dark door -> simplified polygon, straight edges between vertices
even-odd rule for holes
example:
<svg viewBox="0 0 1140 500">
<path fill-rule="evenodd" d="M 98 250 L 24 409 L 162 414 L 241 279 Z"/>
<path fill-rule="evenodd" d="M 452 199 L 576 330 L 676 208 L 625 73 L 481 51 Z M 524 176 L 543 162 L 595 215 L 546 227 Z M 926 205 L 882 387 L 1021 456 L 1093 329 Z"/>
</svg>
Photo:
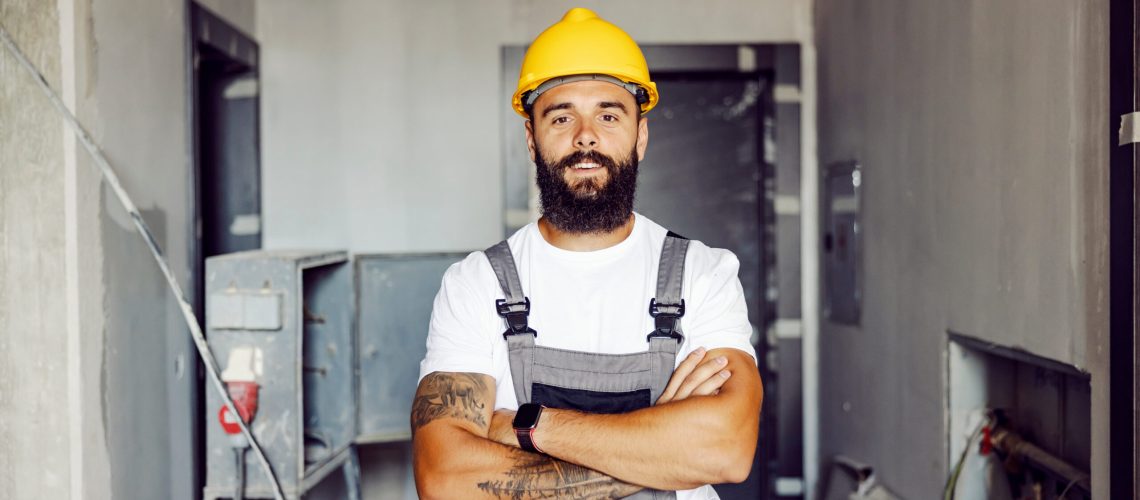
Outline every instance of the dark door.
<svg viewBox="0 0 1140 500">
<path fill-rule="evenodd" d="M 1135 172 L 1140 163 L 1140 151 L 1135 142 L 1135 132 L 1126 137 L 1125 131 L 1135 131 L 1140 125 L 1140 88 L 1137 84 L 1140 79 L 1140 37 L 1136 28 L 1140 23 L 1140 0 L 1110 0 L 1109 5 L 1109 109 L 1106 135 L 1110 142 L 1109 203 L 1109 242 L 1110 430 L 1111 435 L 1109 481 L 1111 498 L 1136 498 L 1140 493 L 1140 402 L 1136 399 L 1140 388 L 1140 373 L 1137 369 L 1140 358 L 1140 343 L 1135 342 L 1140 325 L 1137 315 L 1140 305 L 1140 269 L 1137 265 L 1140 258 L 1140 249 L 1136 244 L 1136 230 L 1140 221 L 1140 180 Z"/>
<path fill-rule="evenodd" d="M 254 40 L 197 3 L 189 2 L 190 27 L 188 40 L 191 66 L 191 94 L 194 176 L 193 280 L 191 296 L 200 322 L 204 319 L 205 258 L 215 255 L 261 248 L 261 228 L 259 146 L 258 47 Z M 176 447 L 189 449 L 171 451 L 179 456 L 192 457 L 187 468 L 189 477 L 172 486 L 176 498 L 200 498 L 204 479 L 203 375 L 200 369 L 191 371 L 197 377 L 188 377 L 185 384 L 172 388 L 173 393 L 184 394 L 192 409 L 172 413 L 172 429 L 186 429 Z M 180 348 L 192 353 L 193 347 L 188 339 Z"/>
<path fill-rule="evenodd" d="M 261 240 L 258 115 L 258 81 L 255 67 L 211 45 L 200 42 L 196 49 L 196 108 L 197 158 L 202 257 L 260 248 Z"/>
</svg>

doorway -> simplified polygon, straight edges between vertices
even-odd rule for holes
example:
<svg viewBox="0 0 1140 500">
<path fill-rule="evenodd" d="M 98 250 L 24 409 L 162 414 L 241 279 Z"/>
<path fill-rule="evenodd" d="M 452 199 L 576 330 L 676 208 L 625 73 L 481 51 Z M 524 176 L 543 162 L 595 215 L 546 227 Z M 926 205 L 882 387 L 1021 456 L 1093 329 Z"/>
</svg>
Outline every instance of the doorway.
<svg viewBox="0 0 1140 500">
<path fill-rule="evenodd" d="M 1140 405 L 1137 400 L 1137 393 L 1140 388 L 1140 373 L 1137 369 L 1140 358 L 1140 344 L 1135 340 L 1140 327 L 1137 314 L 1140 309 L 1140 277 L 1138 263 L 1140 256 L 1135 240 L 1137 225 L 1140 221 L 1140 177 L 1135 174 L 1140 162 L 1140 150 L 1137 146 L 1135 129 L 1140 126 L 1140 68 L 1136 65 L 1140 54 L 1140 38 L 1136 29 L 1140 22 L 1140 0 L 1111 0 L 1109 6 L 1109 119 L 1108 128 L 1110 141 L 1109 189 L 1109 365 L 1110 405 L 1109 486 L 1111 498 L 1137 498 L 1140 494 L 1140 432 Z M 1124 137 L 1125 123 L 1131 123 L 1132 137 Z"/>
<path fill-rule="evenodd" d="M 192 179 L 194 224 L 192 231 L 192 302 L 200 323 L 205 318 L 205 259 L 211 256 L 261 248 L 261 207 L 258 69 L 259 47 L 253 39 L 201 5 L 191 1 L 189 5 L 189 72 L 193 169 Z M 195 360 L 187 386 L 180 389 L 193 404 L 187 415 L 172 415 L 172 419 L 188 419 L 188 422 L 172 422 L 172 428 L 189 429 L 184 456 L 193 457 L 187 494 L 183 487 L 171 485 L 177 497 L 200 498 L 204 481 L 204 428 L 209 418 L 204 411 L 204 372 Z M 194 350 L 187 339 L 187 353 Z"/>
</svg>

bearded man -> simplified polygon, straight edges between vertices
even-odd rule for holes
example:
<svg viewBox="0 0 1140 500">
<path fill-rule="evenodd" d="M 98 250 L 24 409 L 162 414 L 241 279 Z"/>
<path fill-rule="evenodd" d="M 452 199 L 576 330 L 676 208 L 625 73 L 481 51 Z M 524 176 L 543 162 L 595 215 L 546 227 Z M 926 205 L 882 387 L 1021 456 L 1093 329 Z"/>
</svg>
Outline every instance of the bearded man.
<svg viewBox="0 0 1140 500">
<path fill-rule="evenodd" d="M 484 252 L 475 252 L 447 270 L 435 303 L 411 417 L 416 485 L 421 498 L 719 498 L 709 484 L 745 481 L 755 453 L 762 393 L 736 256 L 675 234 L 633 211 L 638 166 L 649 141 L 647 113 L 659 100 L 642 52 L 627 34 L 587 9 L 573 9 L 536 39 L 525 56 L 513 105 L 526 120 L 526 137 L 540 192 L 542 217 Z"/>
</svg>

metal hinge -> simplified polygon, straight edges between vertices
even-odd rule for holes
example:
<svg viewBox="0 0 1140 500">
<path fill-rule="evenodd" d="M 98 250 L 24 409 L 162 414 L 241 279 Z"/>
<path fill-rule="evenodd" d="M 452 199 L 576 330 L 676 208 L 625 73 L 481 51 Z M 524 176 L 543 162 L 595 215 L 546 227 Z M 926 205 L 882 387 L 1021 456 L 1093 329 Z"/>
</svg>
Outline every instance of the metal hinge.
<svg viewBox="0 0 1140 500">
<path fill-rule="evenodd" d="M 1133 112 L 1121 116 L 1121 122 L 1119 130 L 1119 140 L 1118 145 L 1124 145 L 1140 143 L 1140 112 Z"/>
</svg>

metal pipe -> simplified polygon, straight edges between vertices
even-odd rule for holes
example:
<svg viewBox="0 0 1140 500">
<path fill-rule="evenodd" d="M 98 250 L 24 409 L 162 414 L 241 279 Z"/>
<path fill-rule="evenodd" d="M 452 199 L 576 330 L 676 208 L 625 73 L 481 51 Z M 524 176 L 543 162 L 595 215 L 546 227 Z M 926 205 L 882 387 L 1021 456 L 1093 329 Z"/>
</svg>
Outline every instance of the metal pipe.
<svg viewBox="0 0 1140 500">
<path fill-rule="evenodd" d="M 1066 483 L 1081 489 L 1087 493 L 1091 492 L 1090 474 L 1081 470 L 1058 458 L 1030 442 L 1023 439 L 1015 433 L 1007 429 L 998 428 L 993 431 L 991 439 L 995 448 L 1015 458 L 1028 462 L 1034 466 L 1056 476 Z"/>
</svg>

